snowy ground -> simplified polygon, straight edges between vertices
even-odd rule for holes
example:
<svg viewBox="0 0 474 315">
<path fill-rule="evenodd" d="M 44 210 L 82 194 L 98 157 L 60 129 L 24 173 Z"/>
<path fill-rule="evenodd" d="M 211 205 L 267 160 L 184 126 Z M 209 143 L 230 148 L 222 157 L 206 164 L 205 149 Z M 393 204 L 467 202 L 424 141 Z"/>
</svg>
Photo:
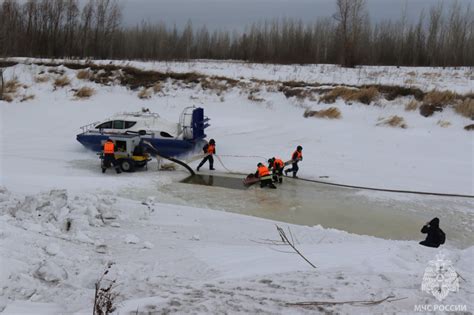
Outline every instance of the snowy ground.
<svg viewBox="0 0 474 315">
<path fill-rule="evenodd" d="M 216 139 L 218 152 L 228 169 L 246 173 L 253 171 L 257 162 L 274 155 L 287 159 L 298 143 L 304 146 L 300 176 L 317 179 L 323 174 L 333 182 L 388 188 L 474 195 L 473 137 L 462 128 L 471 122 L 448 109 L 429 118 L 403 110 L 407 98 L 392 102 L 380 101 L 378 106 L 336 104 L 344 115 L 341 120 L 306 119 L 301 116 L 306 108 L 326 108 L 316 102 L 287 99 L 280 93 L 261 91 L 262 102 L 252 102 L 235 87 L 219 96 L 197 87 L 183 89 L 169 81 L 162 92 L 147 100 L 139 100 L 134 92 L 120 86 L 101 86 L 75 78 L 76 71 L 64 69 L 73 86 L 54 90 L 51 82 L 35 83 L 33 78 L 47 66 L 19 65 L 6 70 L 6 79 L 17 77 L 27 88 L 21 88 L 20 93 L 36 95 L 34 99 L 24 102 L 0 103 L 0 186 L 6 187 L 0 191 L 0 311 L 22 313 L 90 313 L 94 286 L 108 262 L 113 262 L 109 279 L 117 279 L 121 314 L 137 311 L 193 313 L 308 313 L 333 311 L 347 313 L 413 312 L 416 304 L 436 304 L 434 297 L 419 290 L 424 269 L 439 251 L 421 247 L 414 241 L 391 241 L 329 229 L 282 224 L 290 227 L 302 251 L 318 268 L 314 270 L 298 256 L 281 252 L 284 248 L 262 244 L 262 240 L 278 240 L 274 222 L 262 219 L 180 205 L 172 205 L 173 196 L 164 198 L 174 176 L 150 171 L 130 174 L 100 174 L 98 156 L 85 150 L 74 140 L 80 126 L 111 116 L 114 112 L 133 111 L 146 107 L 175 122 L 183 108 L 192 104 L 203 107 L 212 124 L 206 134 Z M 194 71 L 236 77 L 356 84 L 367 83 L 369 76 L 358 77 L 327 66 L 266 66 L 203 62 L 189 63 L 134 64 L 146 68 L 174 71 Z M 443 304 L 463 304 L 473 312 L 473 239 L 471 245 L 462 250 L 449 243 L 443 249 L 461 276 L 460 291 L 449 295 Z M 472 69 L 400 69 L 406 72 L 434 72 L 437 76 L 414 75 L 415 84 L 423 89 L 452 89 L 464 93 L 473 92 Z M 408 299 L 372 306 L 326 306 L 308 309 L 286 305 L 287 302 L 364 300 L 381 299 L 389 295 Z M 472 201 L 446 202 L 450 215 L 462 214 L 473 227 Z M 403 115 L 408 125 L 408 130 L 376 126 L 379 117 L 394 115 Z M 376 84 L 403 83 L 394 71 L 380 68 Z M 75 100 L 71 88 L 92 86 L 97 92 L 90 100 Z M 389 194 L 366 193 L 370 198 L 395 202 Z M 440 128 L 438 120 L 450 121 L 451 127 Z M 233 157 L 229 155 L 262 156 L 258 158 Z M 414 203 L 418 199 L 407 196 Z"/>
<path fill-rule="evenodd" d="M 474 89 L 474 69 L 470 67 L 446 68 L 375 66 L 363 66 L 356 68 L 342 68 L 336 65 L 282 65 L 247 63 L 235 61 L 223 61 L 203 60 L 191 62 L 150 62 L 128 61 L 94 61 L 100 64 L 113 64 L 136 67 L 141 69 L 165 72 L 174 72 L 181 73 L 194 72 L 237 79 L 250 79 L 284 81 L 303 81 L 309 83 L 357 85 L 372 84 L 405 86 L 419 88 L 425 91 L 436 90 L 449 90 L 459 93 L 472 93 Z M 52 61 L 43 59 L 10 58 L 10 60 L 23 62 L 36 61 Z M 62 60 L 53 60 L 57 63 Z"/>
</svg>

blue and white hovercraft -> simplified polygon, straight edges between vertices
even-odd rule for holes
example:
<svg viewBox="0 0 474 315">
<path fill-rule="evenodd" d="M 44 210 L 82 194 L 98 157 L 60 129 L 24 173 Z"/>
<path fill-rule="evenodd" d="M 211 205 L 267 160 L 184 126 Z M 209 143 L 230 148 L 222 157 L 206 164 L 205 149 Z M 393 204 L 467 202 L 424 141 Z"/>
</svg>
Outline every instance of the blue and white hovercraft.
<svg viewBox="0 0 474 315">
<path fill-rule="evenodd" d="M 195 150 L 196 145 L 200 144 L 206 136 L 204 130 L 209 126 L 208 122 L 209 118 L 205 117 L 203 108 L 188 107 L 183 110 L 180 116 L 179 123 L 172 123 L 162 118 L 156 113 L 152 113 L 148 110 L 143 108 L 141 112 L 123 113 L 117 114 L 109 118 L 102 121 L 89 124 L 81 127 L 82 132 L 77 135 L 77 140 L 87 148 L 100 153 L 103 144 L 110 136 L 138 134 L 144 140 L 152 144 L 154 148 L 159 148 L 160 154 L 171 157 L 177 157 L 185 155 Z"/>
</svg>

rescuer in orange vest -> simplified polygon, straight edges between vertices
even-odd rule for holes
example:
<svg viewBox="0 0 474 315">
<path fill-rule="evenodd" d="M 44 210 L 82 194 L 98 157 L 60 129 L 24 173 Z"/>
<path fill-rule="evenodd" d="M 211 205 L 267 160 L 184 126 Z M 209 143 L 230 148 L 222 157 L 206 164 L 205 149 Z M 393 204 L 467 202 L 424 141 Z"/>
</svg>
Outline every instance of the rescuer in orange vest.
<svg viewBox="0 0 474 315">
<path fill-rule="evenodd" d="M 120 167 L 117 162 L 115 158 L 115 147 L 114 142 L 110 139 L 109 139 L 104 143 L 103 150 L 103 156 L 102 173 L 106 173 L 106 168 L 110 167 L 111 163 L 113 165 L 115 169 L 117 174 L 121 173 Z"/>
<path fill-rule="evenodd" d="M 296 175 L 299 169 L 298 164 L 298 162 L 303 160 L 302 151 L 303 147 L 299 145 L 292 155 L 292 168 L 290 169 L 285 170 L 285 175 L 288 175 L 289 172 L 293 172 L 293 177 L 296 178 L 298 177 Z"/>
<path fill-rule="evenodd" d="M 269 165 L 269 169 L 272 170 L 273 178 L 273 182 L 277 182 L 282 183 L 282 179 L 284 166 L 284 162 L 281 159 L 273 157 L 272 158 L 268 160 Z"/>
<path fill-rule="evenodd" d="M 257 166 L 257 170 L 254 176 L 260 178 L 260 187 L 263 188 L 267 186 L 273 189 L 274 189 L 278 188 L 273 184 L 271 174 L 269 170 L 264 164 L 260 163 L 259 162 Z"/>
<path fill-rule="evenodd" d="M 214 139 L 210 139 L 209 143 L 204 146 L 203 149 L 203 150 L 206 155 L 202 161 L 200 163 L 197 168 L 197 172 L 201 168 L 206 161 L 209 161 L 209 169 L 212 170 L 216 170 L 213 168 L 214 158 L 213 160 L 213 155 L 216 154 L 216 144 Z"/>
</svg>

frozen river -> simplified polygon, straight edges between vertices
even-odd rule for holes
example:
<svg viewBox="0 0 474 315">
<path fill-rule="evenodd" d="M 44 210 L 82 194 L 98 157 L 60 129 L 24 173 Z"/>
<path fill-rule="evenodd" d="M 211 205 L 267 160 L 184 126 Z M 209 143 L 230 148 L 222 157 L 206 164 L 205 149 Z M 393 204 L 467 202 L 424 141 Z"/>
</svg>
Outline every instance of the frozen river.
<svg viewBox="0 0 474 315">
<path fill-rule="evenodd" d="M 332 228 L 358 234 L 396 240 L 423 240 L 425 235 L 420 233 L 421 226 L 434 217 L 440 217 L 441 225 L 447 236 L 447 244 L 463 248 L 474 245 L 473 230 L 473 214 L 469 211 L 474 207 L 473 199 L 430 196 L 410 195 L 394 193 L 368 192 L 363 190 L 337 187 L 285 178 L 284 183 L 275 190 L 263 189 L 256 185 L 246 189 L 242 184 L 242 176 L 233 175 L 199 175 L 188 177 L 182 173 L 172 173 L 172 183 L 159 186 L 154 193 L 161 202 L 220 210 L 254 216 L 284 222 L 309 226 L 320 225 L 326 228 Z M 143 197 L 154 194 L 150 191 L 133 192 L 129 190 L 130 197 Z"/>
</svg>

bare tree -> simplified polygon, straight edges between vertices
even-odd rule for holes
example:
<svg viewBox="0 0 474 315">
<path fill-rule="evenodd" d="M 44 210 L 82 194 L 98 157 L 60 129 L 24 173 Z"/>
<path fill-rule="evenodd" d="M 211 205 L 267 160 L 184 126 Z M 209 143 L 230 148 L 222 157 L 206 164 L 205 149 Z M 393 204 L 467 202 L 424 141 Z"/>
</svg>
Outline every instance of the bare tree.
<svg viewBox="0 0 474 315">
<path fill-rule="evenodd" d="M 0 68 L 0 100 L 3 100 L 4 87 L 3 70 L 4 69 Z"/>
<path fill-rule="evenodd" d="M 205 58 L 214 59 L 236 59 L 254 62 L 277 63 L 339 63 L 345 66 L 354 66 L 358 64 L 422 66 L 474 66 L 474 15 L 470 6 L 453 0 L 447 5 L 440 4 L 421 14 L 417 22 L 408 21 L 406 2 L 399 21 L 381 20 L 374 23 L 369 20 L 364 0 L 335 0 L 337 11 L 332 17 L 322 18 L 306 24 L 299 20 L 289 19 L 278 19 L 258 22 L 246 27 L 244 32 L 215 30 L 210 32 L 205 26 L 195 31 L 190 21 L 184 28 L 162 24 L 140 23 L 134 26 L 124 27 L 121 22 L 122 11 L 117 0 L 0 0 L 0 56 L 65 57 L 164 60 Z"/>
<path fill-rule="evenodd" d="M 339 22 L 338 29 L 339 35 L 342 42 L 340 50 L 341 65 L 348 67 L 352 67 L 356 65 L 358 56 L 357 55 L 358 46 L 360 39 L 363 21 L 365 16 L 367 15 L 365 7 L 365 0 L 336 0 L 337 11 L 333 16 L 335 20 Z"/>
</svg>

